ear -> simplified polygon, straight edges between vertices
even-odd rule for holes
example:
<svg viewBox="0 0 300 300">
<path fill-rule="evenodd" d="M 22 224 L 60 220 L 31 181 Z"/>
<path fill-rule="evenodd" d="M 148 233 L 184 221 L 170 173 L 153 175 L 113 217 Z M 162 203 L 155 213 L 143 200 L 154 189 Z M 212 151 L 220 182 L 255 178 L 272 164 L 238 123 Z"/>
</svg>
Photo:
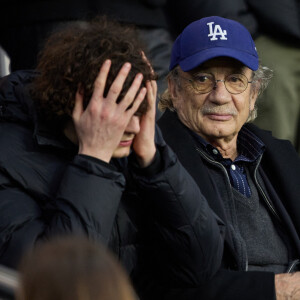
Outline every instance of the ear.
<svg viewBox="0 0 300 300">
<path fill-rule="evenodd" d="M 256 87 L 251 90 L 250 99 L 250 111 L 253 111 L 255 106 L 256 100 L 257 102 L 258 94 L 258 90 Z"/>
<path fill-rule="evenodd" d="M 170 78 L 168 78 L 168 90 L 172 98 L 172 99 L 176 99 L 177 97 L 177 87 L 173 80 Z"/>
</svg>

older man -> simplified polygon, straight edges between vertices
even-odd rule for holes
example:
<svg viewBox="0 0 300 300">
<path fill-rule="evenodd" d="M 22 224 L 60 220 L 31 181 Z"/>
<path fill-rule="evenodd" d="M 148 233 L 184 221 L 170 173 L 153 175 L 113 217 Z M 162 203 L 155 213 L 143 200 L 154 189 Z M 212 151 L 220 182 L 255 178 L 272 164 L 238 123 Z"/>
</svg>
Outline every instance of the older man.
<svg viewBox="0 0 300 300">
<path fill-rule="evenodd" d="M 159 123 L 167 142 L 177 154 L 182 163 L 193 177 L 206 197 L 211 207 L 227 226 L 226 240 L 222 266 L 212 280 L 204 286 L 192 292 L 194 299 L 296 299 L 300 299 L 300 273 L 286 274 L 296 271 L 300 252 L 299 234 L 300 230 L 300 160 L 295 150 L 289 142 L 276 139 L 269 133 L 247 123 L 256 117 L 256 99 L 265 87 L 272 74 L 270 70 L 259 65 L 259 60 L 253 40 L 247 29 L 237 22 L 219 17 L 208 17 L 194 22 L 187 26 L 176 40 L 173 46 L 167 90 L 162 97 L 160 107 L 166 110 Z"/>
</svg>

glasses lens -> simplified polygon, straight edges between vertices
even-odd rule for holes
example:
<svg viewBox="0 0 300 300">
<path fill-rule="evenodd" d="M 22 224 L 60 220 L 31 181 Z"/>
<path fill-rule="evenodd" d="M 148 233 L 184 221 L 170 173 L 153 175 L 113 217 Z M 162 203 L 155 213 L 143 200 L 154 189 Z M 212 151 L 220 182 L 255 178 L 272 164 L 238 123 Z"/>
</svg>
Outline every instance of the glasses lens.
<svg viewBox="0 0 300 300">
<path fill-rule="evenodd" d="M 212 75 L 208 74 L 198 74 L 194 76 L 193 77 L 193 81 L 192 79 L 194 89 L 199 93 L 207 93 L 211 91 L 213 89 L 214 85 L 214 79 Z"/>
<path fill-rule="evenodd" d="M 242 74 L 232 74 L 228 76 L 227 76 L 225 80 L 225 85 L 227 89 L 230 93 L 235 94 L 242 93 L 246 89 L 248 84 L 248 80 L 246 76 Z"/>
</svg>

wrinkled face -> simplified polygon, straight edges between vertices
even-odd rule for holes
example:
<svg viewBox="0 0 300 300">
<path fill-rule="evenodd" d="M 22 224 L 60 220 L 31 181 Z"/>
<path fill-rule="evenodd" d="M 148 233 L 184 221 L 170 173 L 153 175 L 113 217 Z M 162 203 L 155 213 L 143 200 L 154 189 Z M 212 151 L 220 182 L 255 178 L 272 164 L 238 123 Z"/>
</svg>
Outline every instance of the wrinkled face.
<svg viewBox="0 0 300 300">
<path fill-rule="evenodd" d="M 180 87 L 176 87 L 175 83 L 169 82 L 169 90 L 172 94 L 173 104 L 177 111 L 180 119 L 185 125 L 201 136 L 207 141 L 211 143 L 219 139 L 231 140 L 236 137 L 239 131 L 248 118 L 250 111 L 254 109 L 257 93 L 251 90 L 251 83 L 249 83 L 245 91 L 239 94 L 230 94 L 225 87 L 224 82 L 217 82 L 214 89 L 208 93 L 202 94 L 197 93 L 192 84 L 187 80 L 180 77 L 191 78 L 198 78 L 205 74 L 210 74 L 217 80 L 224 80 L 229 74 L 244 74 L 251 82 L 252 75 L 252 71 L 248 68 L 244 66 L 239 62 L 230 58 L 217 58 L 208 61 L 189 72 L 184 72 L 179 68 L 179 77 Z"/>
<path fill-rule="evenodd" d="M 137 133 L 139 133 L 140 129 L 140 116 L 138 115 L 133 115 L 130 121 L 127 126 L 120 142 L 118 146 L 115 150 L 113 154 L 114 159 L 115 158 L 119 158 L 128 156 L 130 153 L 131 146 L 134 138 Z"/>
</svg>

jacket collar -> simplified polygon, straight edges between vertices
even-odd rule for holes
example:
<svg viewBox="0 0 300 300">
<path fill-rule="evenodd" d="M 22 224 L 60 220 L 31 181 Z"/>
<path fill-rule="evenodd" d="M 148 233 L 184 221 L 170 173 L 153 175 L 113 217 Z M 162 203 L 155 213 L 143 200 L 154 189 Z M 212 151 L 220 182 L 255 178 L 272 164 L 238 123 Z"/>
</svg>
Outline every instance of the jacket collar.
<svg viewBox="0 0 300 300">
<path fill-rule="evenodd" d="M 44 121 L 40 118 L 37 115 L 36 111 L 34 111 L 34 131 L 33 136 L 40 147 L 54 147 L 62 150 L 77 151 L 77 146 L 67 139 L 63 133 L 60 126 L 58 124 L 54 124 L 54 122 L 50 124 Z"/>
<path fill-rule="evenodd" d="M 61 131 L 59 124 L 55 123 L 47 124 L 43 118 L 39 117 L 36 110 L 35 105 L 29 93 L 29 87 L 34 77 L 38 75 L 37 71 L 28 70 L 24 71 L 16 71 L 0 79 L 0 86 L 1 90 L 0 97 L 0 120 L 11 121 L 28 126 L 33 127 L 33 138 L 35 139 L 39 146 L 48 146 L 63 149 L 73 149 L 77 147 L 68 141 Z"/>
</svg>

